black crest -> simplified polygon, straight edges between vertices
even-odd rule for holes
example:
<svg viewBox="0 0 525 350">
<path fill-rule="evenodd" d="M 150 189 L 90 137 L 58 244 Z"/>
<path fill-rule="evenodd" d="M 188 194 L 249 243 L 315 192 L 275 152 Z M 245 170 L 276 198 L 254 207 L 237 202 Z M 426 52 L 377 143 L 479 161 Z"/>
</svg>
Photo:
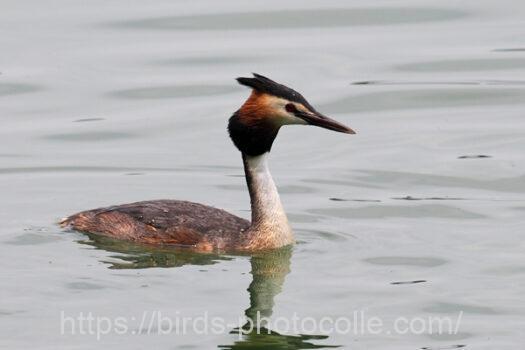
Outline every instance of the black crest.
<svg viewBox="0 0 525 350">
<path fill-rule="evenodd" d="M 301 103 L 307 107 L 313 109 L 302 95 L 296 91 L 284 85 L 278 83 L 268 78 L 256 73 L 253 73 L 254 78 L 240 77 L 236 79 L 240 84 L 250 87 L 262 93 L 264 93 L 289 100 L 289 101 Z"/>
</svg>

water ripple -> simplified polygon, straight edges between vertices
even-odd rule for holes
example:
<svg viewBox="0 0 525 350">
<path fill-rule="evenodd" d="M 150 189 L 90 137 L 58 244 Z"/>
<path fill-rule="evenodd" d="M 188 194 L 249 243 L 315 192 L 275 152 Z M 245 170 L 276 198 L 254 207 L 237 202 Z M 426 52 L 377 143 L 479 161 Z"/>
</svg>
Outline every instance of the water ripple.
<svg viewBox="0 0 525 350">
<path fill-rule="evenodd" d="M 457 314 L 460 312 L 471 314 L 475 314 L 490 315 L 501 314 L 501 312 L 490 307 L 486 306 L 471 305 L 456 303 L 438 302 L 423 308 L 423 312 L 434 313 L 453 313 Z"/>
<path fill-rule="evenodd" d="M 149 87 L 120 90 L 109 93 L 109 96 L 128 99 L 157 99 L 176 98 L 193 97 L 219 95 L 238 91 L 238 87 L 231 85 L 175 85 L 173 86 L 165 86 Z"/>
<path fill-rule="evenodd" d="M 476 179 L 472 178 L 455 176 L 405 172 L 367 170 L 363 170 L 362 175 L 358 175 L 359 179 L 365 182 L 382 183 L 392 186 L 393 184 L 414 186 L 451 187 L 469 188 L 505 192 L 525 192 L 525 175 L 514 177 L 485 180 Z"/>
<path fill-rule="evenodd" d="M 396 266 L 408 266 L 431 267 L 435 267 L 443 265 L 448 262 L 444 259 L 432 257 L 416 257 L 394 256 L 387 256 L 383 257 L 377 257 L 367 258 L 362 261 L 375 265 Z"/>
<path fill-rule="evenodd" d="M 495 49 L 492 51 L 497 52 L 525 52 L 525 48 L 503 48 L 499 49 Z"/>
<path fill-rule="evenodd" d="M 110 141 L 124 139 L 128 139 L 133 138 L 138 136 L 131 133 L 118 132 L 102 131 L 94 131 L 92 132 L 70 133 L 51 134 L 43 137 L 44 139 L 56 141 L 79 142 L 106 141 Z"/>
<path fill-rule="evenodd" d="M 374 92 L 345 97 L 341 99 L 320 106 L 320 109 L 324 110 L 328 113 L 340 113 L 384 111 L 437 108 L 478 106 L 483 105 L 508 105 L 525 104 L 525 89 L 515 88 L 496 88 L 480 87 L 476 88 L 421 89 L 415 90 L 397 90 Z"/>
<path fill-rule="evenodd" d="M 88 173 L 111 172 L 127 173 L 134 172 L 162 172 L 185 171 L 189 171 L 185 169 L 184 170 L 175 168 L 144 168 L 122 167 L 100 166 L 34 166 L 32 167 L 16 167 L 0 168 L 0 175 L 5 174 L 25 174 L 48 173 L 68 173 L 72 172 L 79 173 Z"/>
<path fill-rule="evenodd" d="M 454 9 L 437 8 L 397 7 L 385 7 L 381 8 L 351 8 L 288 10 L 215 14 L 180 16 L 160 17 L 110 23 L 111 26 L 127 28 L 166 30 L 239 30 L 262 29 L 311 28 L 322 28 L 360 26 L 389 25 L 451 20 L 466 17 L 466 12 Z"/>
<path fill-rule="evenodd" d="M 227 64 L 232 65 L 236 65 L 246 63 L 251 65 L 255 62 L 263 61 L 263 56 L 225 56 L 227 55 L 219 56 L 201 56 L 181 57 L 162 60 L 153 63 L 160 65 L 192 66 L 220 65 Z"/>
<path fill-rule="evenodd" d="M 34 85 L 17 83 L 0 83 L 0 97 L 4 96 L 20 94 L 36 92 L 42 90 L 42 88 L 38 86 Z"/>
<path fill-rule="evenodd" d="M 485 216 L 456 207 L 433 204 L 423 204 L 425 205 L 409 206 L 379 205 L 373 205 L 362 207 L 328 208 L 323 208 L 308 210 L 309 213 L 325 215 L 330 217 L 372 219 L 399 217 L 404 218 L 437 218 L 460 219 L 477 219 L 484 218 Z"/>
<path fill-rule="evenodd" d="M 493 79 L 491 80 L 475 80 L 453 81 L 416 81 L 376 80 L 369 80 L 352 82 L 351 85 L 380 85 L 384 86 L 391 85 L 395 86 L 400 85 L 466 85 L 475 85 L 473 86 L 482 85 L 508 85 L 512 86 L 519 85 L 525 85 L 525 80 L 497 80 Z"/>
<path fill-rule="evenodd" d="M 468 71 L 488 71 L 499 70 L 520 69 L 525 68 L 525 60 L 522 58 L 481 58 L 475 59 L 472 58 L 468 59 L 446 60 L 410 63 L 399 65 L 395 68 L 402 71 L 421 72 L 435 72 Z"/>
</svg>

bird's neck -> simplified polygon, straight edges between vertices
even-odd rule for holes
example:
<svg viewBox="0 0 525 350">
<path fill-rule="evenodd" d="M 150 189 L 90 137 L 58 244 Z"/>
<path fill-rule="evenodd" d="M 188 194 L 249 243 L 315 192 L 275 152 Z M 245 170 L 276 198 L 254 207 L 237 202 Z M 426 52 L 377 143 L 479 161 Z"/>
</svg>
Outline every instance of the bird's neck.
<svg viewBox="0 0 525 350">
<path fill-rule="evenodd" d="M 250 196 L 252 221 L 249 231 L 251 240 L 253 244 L 262 248 L 276 248 L 293 243 L 293 234 L 283 207 L 276 187 L 268 168 L 267 158 L 269 153 L 263 153 L 262 155 L 254 156 L 243 154 L 243 160 L 246 178 Z"/>
</svg>

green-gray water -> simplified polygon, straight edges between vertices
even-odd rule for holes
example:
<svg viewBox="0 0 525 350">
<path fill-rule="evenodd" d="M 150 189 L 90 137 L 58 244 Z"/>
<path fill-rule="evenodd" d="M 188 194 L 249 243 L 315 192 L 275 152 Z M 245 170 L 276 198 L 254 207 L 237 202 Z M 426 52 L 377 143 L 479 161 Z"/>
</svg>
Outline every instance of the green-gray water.
<svg viewBox="0 0 525 350">
<path fill-rule="evenodd" d="M 515 1 L 319 1 L 264 2 L 220 1 L 7 1 L 3 1 L 0 13 L 0 220 L 1 281 L 0 286 L 0 347 L 7 349 L 214 349 L 307 349 L 339 346 L 344 349 L 518 349 L 525 341 L 525 218 L 525 5 Z M 233 79 L 255 71 L 301 91 L 317 109 L 352 127 L 358 134 L 349 136 L 311 127 L 283 128 L 274 146 L 270 165 L 299 242 L 293 248 L 257 256 L 201 255 L 178 249 L 154 249 L 61 230 L 54 223 L 64 216 L 83 209 L 148 199 L 174 198 L 206 203 L 249 218 L 249 205 L 240 156 L 227 137 L 226 122 L 249 92 Z M 462 317 L 456 334 L 296 332 L 239 335 L 244 321 L 258 312 L 274 319 L 351 317 L 359 310 L 388 324 L 398 317 Z M 221 317 L 231 324 L 221 333 L 160 334 L 140 321 L 142 316 L 156 313 L 171 317 Z M 61 315 L 74 318 L 81 313 L 112 320 L 123 316 L 130 322 L 126 334 L 111 332 L 100 337 L 61 330 Z"/>
</svg>

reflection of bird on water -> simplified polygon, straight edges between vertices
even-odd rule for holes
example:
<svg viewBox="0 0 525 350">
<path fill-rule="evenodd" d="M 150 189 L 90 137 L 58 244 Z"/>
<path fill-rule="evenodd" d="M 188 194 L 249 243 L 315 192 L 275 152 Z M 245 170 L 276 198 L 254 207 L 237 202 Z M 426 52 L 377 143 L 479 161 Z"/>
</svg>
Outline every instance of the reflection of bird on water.
<svg viewBox="0 0 525 350">
<path fill-rule="evenodd" d="M 231 333 L 237 335 L 241 334 L 241 338 L 232 345 L 220 345 L 219 348 L 235 350 L 250 349 L 280 350 L 291 349 L 314 349 L 339 347 L 328 345 L 316 345 L 311 341 L 328 339 L 327 335 L 284 335 L 267 328 L 266 320 L 272 316 L 275 296 L 281 292 L 286 276 L 290 271 L 290 261 L 292 253 L 291 247 L 285 247 L 274 251 L 253 255 L 251 259 L 251 273 L 253 277 L 248 289 L 250 296 L 250 307 L 244 311 L 248 322 L 240 329 L 234 329 Z"/>
<path fill-rule="evenodd" d="M 214 264 L 220 261 L 229 260 L 233 258 L 217 254 L 200 254 L 184 248 L 168 247 L 154 247 L 92 234 L 88 234 L 90 240 L 83 240 L 78 242 L 99 249 L 119 254 L 109 256 L 115 260 L 107 261 L 103 261 L 109 264 L 111 269 L 137 269 L 157 267 L 180 267 L 186 265 L 209 265 Z"/>
<path fill-rule="evenodd" d="M 289 246 L 272 251 L 251 256 L 251 267 L 252 281 L 248 288 L 250 299 L 250 305 L 245 311 L 245 315 L 248 321 L 241 329 L 235 329 L 230 332 L 240 339 L 231 345 L 220 345 L 219 348 L 226 349 L 260 349 L 269 350 L 330 348 L 335 346 L 313 344 L 312 341 L 328 339 L 326 335 L 283 335 L 267 328 L 265 322 L 258 323 L 257 314 L 262 319 L 271 317 L 273 310 L 275 296 L 281 292 L 286 276 L 290 271 L 290 261 L 293 249 Z M 178 267 L 186 265 L 211 265 L 230 258 L 218 255 L 197 253 L 185 248 L 165 248 L 161 249 L 95 235 L 89 235 L 90 240 L 81 241 L 80 243 L 119 254 L 110 256 L 116 260 L 106 261 L 112 269 L 138 269 L 154 267 Z M 247 328 L 251 325 L 251 331 Z"/>
</svg>

